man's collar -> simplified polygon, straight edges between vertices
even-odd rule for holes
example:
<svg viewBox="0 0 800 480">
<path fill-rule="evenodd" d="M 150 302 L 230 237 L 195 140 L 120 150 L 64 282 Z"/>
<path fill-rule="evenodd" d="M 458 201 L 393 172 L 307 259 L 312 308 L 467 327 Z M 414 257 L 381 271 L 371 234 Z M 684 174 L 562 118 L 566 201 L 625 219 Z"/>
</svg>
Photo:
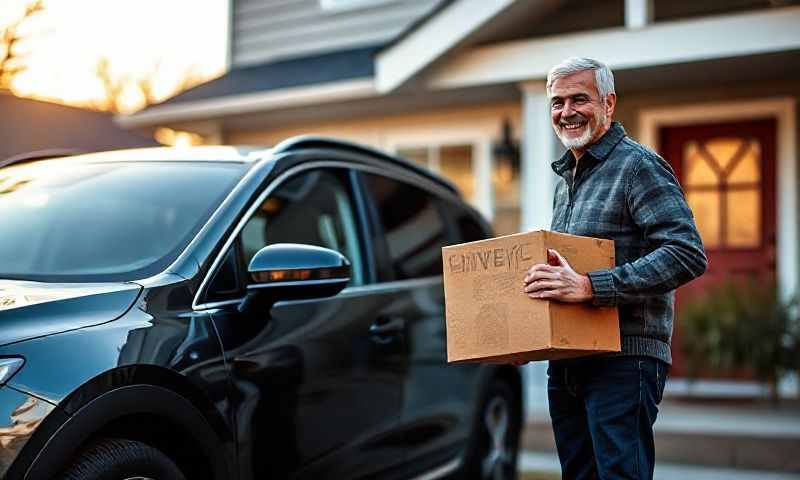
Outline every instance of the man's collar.
<svg viewBox="0 0 800 480">
<path fill-rule="evenodd" d="M 596 160 L 600 161 L 605 160 L 617 144 L 625 137 L 626 133 L 620 122 L 612 122 L 611 126 L 597 142 L 596 142 L 588 147 L 587 152 L 593 156 Z"/>
<path fill-rule="evenodd" d="M 598 141 L 588 147 L 584 155 L 588 154 L 598 161 L 605 160 L 617 144 L 626 136 L 626 132 L 619 122 L 613 122 L 609 128 Z M 552 163 L 552 169 L 560 176 L 566 171 L 574 167 L 576 160 L 569 148 L 560 159 Z"/>
</svg>

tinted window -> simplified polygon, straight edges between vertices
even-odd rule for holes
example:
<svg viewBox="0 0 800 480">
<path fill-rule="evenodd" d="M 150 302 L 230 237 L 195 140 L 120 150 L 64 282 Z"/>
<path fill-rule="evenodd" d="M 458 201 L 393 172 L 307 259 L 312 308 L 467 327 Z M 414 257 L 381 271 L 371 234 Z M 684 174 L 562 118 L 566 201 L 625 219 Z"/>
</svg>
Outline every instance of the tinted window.
<svg viewBox="0 0 800 480">
<path fill-rule="evenodd" d="M 239 281 L 240 276 L 239 269 L 239 264 L 237 256 L 237 248 L 233 247 L 228 251 L 223 262 L 214 274 L 208 288 L 206 301 L 212 302 L 228 300 L 237 298 L 242 295 L 242 286 Z"/>
<path fill-rule="evenodd" d="M 450 204 L 446 210 L 448 217 L 453 221 L 456 232 L 456 240 L 452 243 L 463 243 L 490 238 L 485 229 L 486 227 L 480 223 L 473 213 L 463 206 L 454 204 Z"/>
<path fill-rule="evenodd" d="M 441 275 L 442 271 L 441 248 L 448 243 L 445 228 L 435 198 L 429 193 L 414 186 L 377 175 L 365 175 L 365 183 L 374 201 L 379 218 L 382 225 L 388 250 L 388 255 L 396 279 L 405 279 Z"/>
<path fill-rule="evenodd" d="M 280 185 L 262 204 L 242 230 L 240 238 L 246 266 L 261 248 L 276 243 L 296 243 L 320 246 L 340 252 L 350 261 L 352 270 L 351 284 L 363 284 L 363 271 L 356 216 L 345 171 L 316 170 L 297 175 Z"/>
<path fill-rule="evenodd" d="M 0 239 L 0 278 L 18 278 L 49 281 L 123 281 L 146 277 L 160 272 L 171 263 L 199 230 L 235 183 L 246 167 L 240 164 L 172 162 L 134 162 L 78 163 L 67 159 L 14 166 L 0 170 L 0 218 L 3 224 Z"/>
</svg>

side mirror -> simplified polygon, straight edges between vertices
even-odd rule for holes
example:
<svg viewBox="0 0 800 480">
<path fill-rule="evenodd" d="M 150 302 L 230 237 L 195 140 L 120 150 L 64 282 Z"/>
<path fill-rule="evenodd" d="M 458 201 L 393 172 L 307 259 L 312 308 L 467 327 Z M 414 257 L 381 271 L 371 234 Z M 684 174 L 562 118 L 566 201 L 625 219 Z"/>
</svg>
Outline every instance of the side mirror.
<svg viewBox="0 0 800 480">
<path fill-rule="evenodd" d="M 248 268 L 250 283 L 247 296 L 240 306 L 241 312 L 256 307 L 260 309 L 269 309 L 276 301 L 318 298 L 336 295 L 346 286 L 350 279 L 350 263 L 341 253 L 325 248 L 316 246 L 297 244 L 274 244 L 265 247 L 258 251 L 251 261 Z"/>
</svg>

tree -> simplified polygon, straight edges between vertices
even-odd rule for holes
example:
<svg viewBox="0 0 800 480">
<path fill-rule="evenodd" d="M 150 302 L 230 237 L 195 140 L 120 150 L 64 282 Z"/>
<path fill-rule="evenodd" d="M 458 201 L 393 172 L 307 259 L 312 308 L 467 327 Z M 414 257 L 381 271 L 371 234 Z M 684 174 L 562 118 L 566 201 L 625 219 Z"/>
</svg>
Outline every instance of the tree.
<svg viewBox="0 0 800 480">
<path fill-rule="evenodd" d="M 27 4 L 22 14 L 16 19 L 0 30 L 0 89 L 8 89 L 14 77 L 26 69 L 26 67 L 23 61 L 24 55 L 20 53 L 19 45 L 25 38 L 24 34 L 20 31 L 22 26 L 30 21 L 35 15 L 44 10 L 42 0 L 37 0 Z"/>
<path fill-rule="evenodd" d="M 117 113 L 140 109 L 158 102 L 199 84 L 207 80 L 193 67 L 189 67 L 177 81 L 165 92 L 159 93 L 156 85 L 161 77 L 163 60 L 156 60 L 150 68 L 138 74 L 125 74 L 116 72 L 108 58 L 104 57 L 97 61 L 95 72 L 103 87 L 105 97 L 96 105 L 99 109 Z"/>
</svg>

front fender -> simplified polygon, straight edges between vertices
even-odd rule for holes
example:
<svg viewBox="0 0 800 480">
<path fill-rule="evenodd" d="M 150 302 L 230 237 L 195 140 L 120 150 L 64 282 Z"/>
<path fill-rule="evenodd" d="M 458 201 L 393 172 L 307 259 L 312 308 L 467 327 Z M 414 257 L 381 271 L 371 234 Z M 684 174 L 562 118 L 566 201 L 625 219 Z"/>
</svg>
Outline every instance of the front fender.
<svg viewBox="0 0 800 480">
<path fill-rule="evenodd" d="M 44 429 L 37 432 L 38 439 L 31 439 L 10 471 L 8 478 L 23 478 L 27 480 L 47 480 L 56 475 L 84 443 L 96 432 L 117 419 L 130 415 L 146 413 L 168 418 L 201 445 L 202 451 L 197 453 L 210 460 L 213 467 L 213 478 L 219 480 L 235 477 L 232 451 L 225 455 L 219 455 L 223 441 L 201 412 L 184 397 L 163 387 L 154 385 L 130 385 L 109 391 L 87 402 L 58 425 L 43 425 Z M 29 460 L 29 465 L 24 465 L 26 456 Z M 56 418 L 63 418 L 62 412 Z"/>
</svg>

